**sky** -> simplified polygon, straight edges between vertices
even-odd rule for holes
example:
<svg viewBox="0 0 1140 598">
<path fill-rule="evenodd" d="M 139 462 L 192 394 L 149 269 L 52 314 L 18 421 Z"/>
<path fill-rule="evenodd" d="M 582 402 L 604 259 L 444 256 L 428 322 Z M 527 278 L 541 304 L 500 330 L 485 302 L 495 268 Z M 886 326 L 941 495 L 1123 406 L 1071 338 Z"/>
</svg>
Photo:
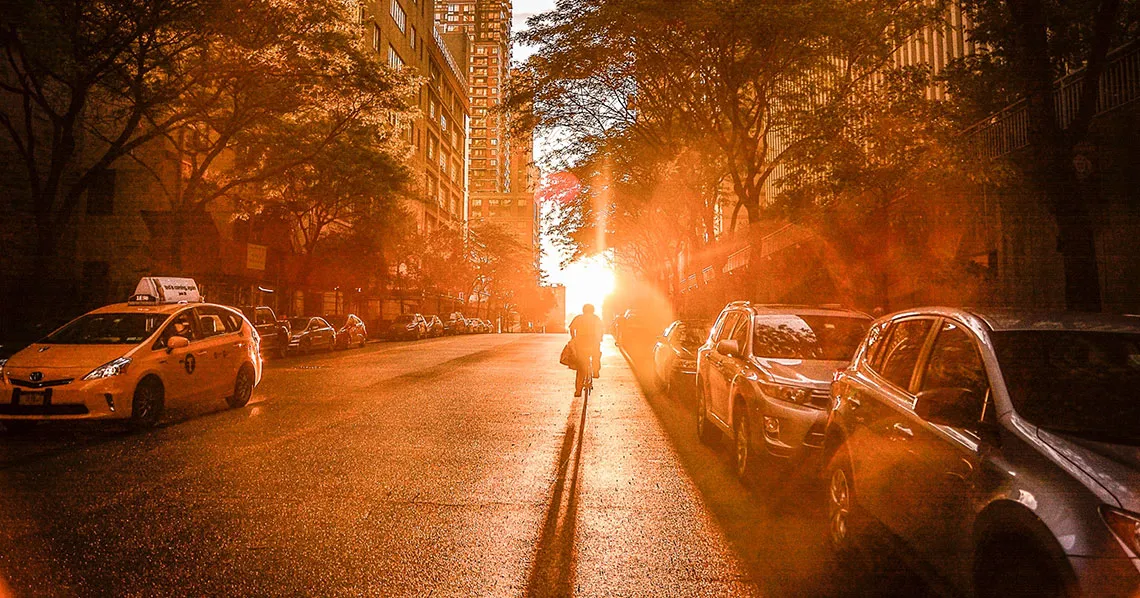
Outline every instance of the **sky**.
<svg viewBox="0 0 1140 598">
<path fill-rule="evenodd" d="M 512 31 L 516 33 L 525 29 L 526 19 L 532 15 L 551 10 L 555 8 L 555 0 L 514 0 L 513 5 L 513 18 Z M 524 61 L 533 51 L 528 47 L 515 44 L 513 51 L 513 59 L 519 61 Z"/>
<path fill-rule="evenodd" d="M 541 266 L 547 277 L 547 282 L 553 284 L 564 284 L 567 288 L 567 309 L 570 315 L 576 313 L 582 303 L 590 302 L 600 305 L 604 297 L 612 288 L 612 276 L 602 271 L 607 269 L 600 260 L 588 260 L 584 263 L 571 265 L 564 269 L 560 266 L 563 259 L 544 232 L 542 237 L 543 255 Z M 525 29 L 527 18 L 533 15 L 555 9 L 556 0 L 514 0 L 512 31 L 517 33 Z M 515 43 L 513 50 L 513 60 L 520 62 L 524 61 L 534 52 L 533 48 Z M 542 153 L 546 146 L 541 139 L 536 139 L 535 150 L 537 160 L 541 163 Z"/>
</svg>

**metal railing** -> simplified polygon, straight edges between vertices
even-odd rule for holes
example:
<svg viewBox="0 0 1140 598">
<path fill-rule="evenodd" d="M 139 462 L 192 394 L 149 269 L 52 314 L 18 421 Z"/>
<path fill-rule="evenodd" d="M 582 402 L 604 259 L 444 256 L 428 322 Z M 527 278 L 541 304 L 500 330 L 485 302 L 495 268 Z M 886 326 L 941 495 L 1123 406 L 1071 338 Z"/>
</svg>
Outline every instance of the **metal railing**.
<svg viewBox="0 0 1140 598">
<path fill-rule="evenodd" d="M 975 139 L 981 152 L 988 158 L 996 158 L 1027 146 L 1029 142 L 1029 119 L 1026 101 L 1021 100 L 967 129 L 964 135 Z M 1140 98 L 1140 42 L 1134 42 L 1113 52 L 1100 79 L 1095 111 L 1098 116 L 1134 101 Z M 1078 71 L 1061 79 L 1054 93 L 1054 102 L 1059 125 L 1065 127 L 1072 123 L 1079 109 L 1084 72 Z"/>
</svg>

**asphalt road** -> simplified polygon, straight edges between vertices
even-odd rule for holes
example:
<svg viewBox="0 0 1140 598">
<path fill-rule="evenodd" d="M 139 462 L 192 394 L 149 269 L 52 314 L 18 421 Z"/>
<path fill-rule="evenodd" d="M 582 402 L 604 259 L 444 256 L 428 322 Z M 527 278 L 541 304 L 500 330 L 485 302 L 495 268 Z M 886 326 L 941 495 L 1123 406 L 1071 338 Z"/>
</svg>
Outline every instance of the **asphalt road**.
<svg viewBox="0 0 1140 598">
<path fill-rule="evenodd" d="M 925 591 L 894 557 L 854 573 L 837 570 L 824 549 L 820 497 L 792 488 L 778 502 L 734 480 L 727 451 L 703 447 L 695 438 L 691 404 L 645 390 L 624 355 L 606 339 L 602 375 L 588 404 L 572 398 L 573 374 L 556 363 L 564 338 L 556 335 L 485 335 L 372 345 L 357 350 L 271 362 L 250 406 L 228 411 L 221 402 L 168 413 L 166 424 L 146 434 L 128 435 L 110 427 L 74 424 L 42 426 L 28 436 L 0 438 L 0 595 L 35 596 L 317 595 L 322 596 L 776 596 L 888 594 L 912 596 Z"/>
</svg>

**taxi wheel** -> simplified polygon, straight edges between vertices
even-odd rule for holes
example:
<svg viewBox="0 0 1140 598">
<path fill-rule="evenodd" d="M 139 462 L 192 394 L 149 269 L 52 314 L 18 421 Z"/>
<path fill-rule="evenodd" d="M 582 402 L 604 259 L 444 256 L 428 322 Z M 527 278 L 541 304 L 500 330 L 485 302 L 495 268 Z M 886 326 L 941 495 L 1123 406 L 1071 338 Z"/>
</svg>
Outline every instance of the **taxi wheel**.
<svg viewBox="0 0 1140 598">
<path fill-rule="evenodd" d="M 159 421 L 164 410 L 164 389 L 158 380 L 151 378 L 146 378 L 140 382 L 135 391 L 132 402 L 132 413 L 127 425 L 131 431 L 139 431 L 153 428 Z"/>
<path fill-rule="evenodd" d="M 254 386 L 254 373 L 252 368 L 246 363 L 239 371 L 235 381 L 233 394 L 226 398 L 227 404 L 232 408 L 240 408 L 245 406 L 251 398 Z"/>
</svg>

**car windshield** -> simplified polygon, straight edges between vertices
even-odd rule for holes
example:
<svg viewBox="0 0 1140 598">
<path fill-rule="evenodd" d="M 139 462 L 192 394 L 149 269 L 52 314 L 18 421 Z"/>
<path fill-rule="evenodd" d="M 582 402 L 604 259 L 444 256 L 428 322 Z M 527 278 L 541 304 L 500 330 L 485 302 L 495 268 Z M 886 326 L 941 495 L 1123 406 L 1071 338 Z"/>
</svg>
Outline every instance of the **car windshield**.
<svg viewBox="0 0 1140 598">
<path fill-rule="evenodd" d="M 164 314 L 128 313 L 102 313 L 84 315 L 48 336 L 40 342 L 47 344 L 138 344 L 151 336 L 168 317 Z"/>
<path fill-rule="evenodd" d="M 992 334 L 998 359 L 1014 409 L 1028 421 L 1045 429 L 1106 442 L 1140 444 L 1140 403 L 1136 389 L 1140 387 L 1140 334 L 1080 331 L 1009 331 Z"/>
<path fill-rule="evenodd" d="M 290 326 L 293 331 L 301 331 L 307 329 L 309 325 L 310 319 L 308 318 L 290 318 L 289 320 Z"/>
<path fill-rule="evenodd" d="M 856 347 L 869 328 L 870 319 L 861 317 L 781 314 L 777 315 L 759 315 L 754 318 L 755 326 L 753 344 L 753 355 L 765 358 L 845 361 L 850 359 Z"/>
<path fill-rule="evenodd" d="M 347 316 L 335 316 L 326 316 L 325 319 L 331 326 L 339 328 L 342 327 L 347 323 Z"/>
<path fill-rule="evenodd" d="M 677 345 L 684 349 L 695 350 L 705 342 L 708 337 L 710 327 L 706 325 L 692 324 L 679 324 L 673 333 L 674 341 Z"/>
</svg>

